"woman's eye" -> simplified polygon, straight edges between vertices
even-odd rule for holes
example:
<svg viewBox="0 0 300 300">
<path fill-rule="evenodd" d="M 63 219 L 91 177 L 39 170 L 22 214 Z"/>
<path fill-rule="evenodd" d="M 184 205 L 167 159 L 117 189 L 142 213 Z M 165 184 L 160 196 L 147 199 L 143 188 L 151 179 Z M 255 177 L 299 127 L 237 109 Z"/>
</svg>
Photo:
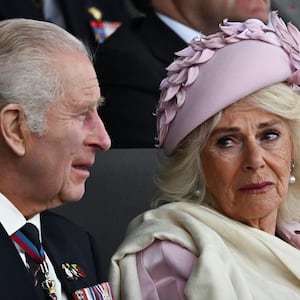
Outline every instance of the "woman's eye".
<svg viewBox="0 0 300 300">
<path fill-rule="evenodd" d="M 224 137 L 217 140 L 217 145 L 221 148 L 226 148 L 231 147 L 234 143 L 232 138 L 230 137 Z"/>
<path fill-rule="evenodd" d="M 276 131 L 272 130 L 272 131 L 265 132 L 263 136 L 263 139 L 268 140 L 266 141 L 271 141 L 277 139 L 280 135 L 280 133 Z"/>
</svg>

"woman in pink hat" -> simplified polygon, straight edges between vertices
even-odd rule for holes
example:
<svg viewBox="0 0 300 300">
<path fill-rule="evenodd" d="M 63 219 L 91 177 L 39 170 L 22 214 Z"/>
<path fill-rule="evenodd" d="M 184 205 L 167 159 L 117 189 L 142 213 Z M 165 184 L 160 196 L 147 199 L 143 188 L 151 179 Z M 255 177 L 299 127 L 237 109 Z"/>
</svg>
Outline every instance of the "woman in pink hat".
<svg viewBox="0 0 300 300">
<path fill-rule="evenodd" d="M 300 32 L 291 24 L 286 25 L 276 14 L 272 12 L 272 28 L 256 19 L 250 19 L 242 23 L 225 21 L 220 27 L 221 32 L 193 42 L 185 49 L 177 53 L 178 58 L 168 67 L 168 76 L 161 83 L 161 96 L 157 112 L 157 122 L 159 145 L 163 147 L 165 154 L 156 178 L 157 191 L 153 203 L 154 209 L 146 212 L 133 220 L 129 226 L 127 236 L 112 258 L 110 277 L 116 299 L 164 299 L 168 300 L 187 299 L 224 300 L 243 299 L 300 299 L 300 226 L 300 179 L 300 140 L 300 97 L 298 93 L 300 81 Z"/>
</svg>

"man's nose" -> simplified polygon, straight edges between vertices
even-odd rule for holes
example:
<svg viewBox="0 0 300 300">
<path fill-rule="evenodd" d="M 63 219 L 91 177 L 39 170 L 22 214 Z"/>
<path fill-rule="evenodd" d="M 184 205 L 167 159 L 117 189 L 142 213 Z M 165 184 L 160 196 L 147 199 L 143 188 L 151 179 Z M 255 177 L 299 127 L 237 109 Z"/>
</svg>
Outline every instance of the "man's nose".
<svg viewBox="0 0 300 300">
<path fill-rule="evenodd" d="M 111 140 L 100 117 L 99 116 L 97 111 L 95 110 L 91 115 L 91 120 L 90 118 L 91 123 L 90 125 L 91 131 L 85 143 L 89 146 L 96 148 L 96 150 L 101 150 L 105 151 L 109 149 L 111 146 Z"/>
</svg>

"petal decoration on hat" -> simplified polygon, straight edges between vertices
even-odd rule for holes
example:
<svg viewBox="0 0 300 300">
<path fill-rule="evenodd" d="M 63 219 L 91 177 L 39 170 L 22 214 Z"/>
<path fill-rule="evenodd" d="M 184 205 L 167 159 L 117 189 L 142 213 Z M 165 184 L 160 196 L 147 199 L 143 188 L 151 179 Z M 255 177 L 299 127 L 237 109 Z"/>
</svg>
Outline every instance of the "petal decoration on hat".
<svg viewBox="0 0 300 300">
<path fill-rule="evenodd" d="M 193 83 L 197 78 L 199 74 L 199 68 L 198 68 L 194 66 L 192 66 L 192 67 L 188 69 L 186 81 L 182 84 L 185 86 L 187 86 Z"/>
<path fill-rule="evenodd" d="M 158 143 L 157 147 L 162 146 L 167 135 L 170 124 L 174 119 L 179 108 L 181 108 L 185 101 L 185 87 L 192 84 L 196 80 L 199 75 L 199 65 L 204 64 L 212 58 L 217 50 L 227 45 L 245 40 L 259 40 L 283 48 L 290 58 L 290 63 L 294 73 L 287 79 L 287 83 L 291 84 L 291 88 L 296 91 L 300 90 L 299 86 L 300 82 L 300 32 L 292 23 L 285 24 L 276 11 L 271 12 L 271 27 L 256 19 L 249 19 L 244 22 L 229 22 L 226 18 L 220 26 L 220 32 L 204 37 L 193 39 L 186 48 L 175 53 L 178 57 L 165 69 L 168 71 L 167 76 L 161 83 L 160 87 L 161 91 L 160 100 L 156 111 L 157 121 Z"/>
</svg>

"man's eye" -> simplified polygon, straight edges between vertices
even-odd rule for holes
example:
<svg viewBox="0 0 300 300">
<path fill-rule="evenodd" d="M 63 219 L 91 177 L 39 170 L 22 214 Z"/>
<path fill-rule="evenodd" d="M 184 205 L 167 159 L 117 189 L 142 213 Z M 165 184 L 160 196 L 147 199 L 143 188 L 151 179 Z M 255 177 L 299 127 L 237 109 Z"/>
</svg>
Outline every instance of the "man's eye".
<svg viewBox="0 0 300 300">
<path fill-rule="evenodd" d="M 82 118 L 87 119 L 89 116 L 91 112 L 91 110 L 87 110 L 83 112 L 80 114 L 81 119 Z"/>
<path fill-rule="evenodd" d="M 90 114 L 90 111 L 88 110 L 82 113 L 82 115 L 86 117 Z"/>
</svg>

